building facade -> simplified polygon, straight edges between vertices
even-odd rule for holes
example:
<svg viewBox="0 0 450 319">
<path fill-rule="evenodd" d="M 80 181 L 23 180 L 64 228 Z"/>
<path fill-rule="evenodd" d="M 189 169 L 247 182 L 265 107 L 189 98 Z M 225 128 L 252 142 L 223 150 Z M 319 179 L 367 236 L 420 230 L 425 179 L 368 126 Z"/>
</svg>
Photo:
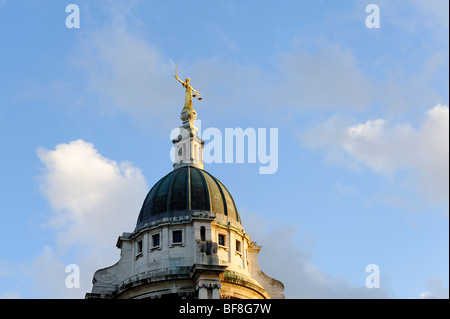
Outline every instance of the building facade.
<svg viewBox="0 0 450 319">
<path fill-rule="evenodd" d="M 232 196 L 225 186 L 216 178 L 204 170 L 202 152 L 204 143 L 197 134 L 197 129 L 193 124 L 197 114 L 191 105 L 185 105 L 181 113 L 182 123 L 179 136 L 173 140 L 175 153 L 174 170 L 163 177 L 152 187 L 144 201 L 134 231 L 124 233 L 118 238 L 116 246 L 121 250 L 120 260 L 116 264 L 96 271 L 94 275 L 92 292 L 86 294 L 86 298 L 116 298 L 120 299 L 141 298 L 234 299 L 255 299 L 284 298 L 282 283 L 264 274 L 259 267 L 257 257 L 261 247 L 253 242 L 242 226 L 241 219 Z"/>
</svg>

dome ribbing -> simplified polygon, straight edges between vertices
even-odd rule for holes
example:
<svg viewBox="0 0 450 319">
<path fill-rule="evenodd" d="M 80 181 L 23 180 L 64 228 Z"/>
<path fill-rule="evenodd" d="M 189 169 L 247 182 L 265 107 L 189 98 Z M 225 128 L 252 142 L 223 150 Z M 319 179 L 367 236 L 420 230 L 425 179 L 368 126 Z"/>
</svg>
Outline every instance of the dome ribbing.
<svg viewBox="0 0 450 319">
<path fill-rule="evenodd" d="M 206 211 L 213 212 L 217 215 L 224 215 L 240 223 L 240 217 L 233 199 L 226 187 L 216 178 L 204 170 L 191 166 L 183 166 L 171 172 L 159 180 L 152 188 L 145 199 L 137 221 L 136 230 L 137 230 L 149 223 L 165 217 L 169 217 L 189 215 L 193 211 Z"/>
</svg>

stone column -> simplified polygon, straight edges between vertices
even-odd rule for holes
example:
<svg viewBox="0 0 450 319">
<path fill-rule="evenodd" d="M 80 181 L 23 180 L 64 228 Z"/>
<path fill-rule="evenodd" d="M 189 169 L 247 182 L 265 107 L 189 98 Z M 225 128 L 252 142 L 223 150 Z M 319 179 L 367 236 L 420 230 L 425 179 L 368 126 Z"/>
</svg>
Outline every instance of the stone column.
<svg viewBox="0 0 450 319">
<path fill-rule="evenodd" d="M 200 264 L 195 264 L 192 268 L 191 273 L 191 277 L 194 281 L 198 299 L 220 299 L 220 291 L 221 287 L 220 280 L 220 276 L 225 270 L 227 266 L 214 265 Z"/>
<path fill-rule="evenodd" d="M 221 284 L 216 282 L 213 282 L 201 281 L 197 283 L 196 290 L 198 290 L 198 299 L 220 299 L 220 292 Z"/>
</svg>

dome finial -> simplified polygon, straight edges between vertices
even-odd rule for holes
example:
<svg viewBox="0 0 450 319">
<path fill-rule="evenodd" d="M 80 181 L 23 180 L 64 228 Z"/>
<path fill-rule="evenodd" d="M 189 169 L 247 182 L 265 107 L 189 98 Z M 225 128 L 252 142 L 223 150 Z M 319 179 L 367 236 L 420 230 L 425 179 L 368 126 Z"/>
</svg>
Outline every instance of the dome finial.
<svg viewBox="0 0 450 319">
<path fill-rule="evenodd" d="M 204 143 L 197 134 L 198 128 L 194 126 L 194 122 L 197 117 L 197 114 L 193 107 L 193 98 L 197 97 L 200 101 L 202 98 L 198 91 L 192 88 L 189 77 L 187 77 L 185 81 L 180 80 L 177 74 L 177 65 L 175 77 L 182 85 L 186 89 L 185 94 L 185 103 L 180 115 L 180 117 L 183 123 L 180 127 L 180 133 L 177 139 L 173 139 L 175 155 L 174 169 L 184 166 L 193 166 L 202 169 L 204 168 L 203 161 L 203 156 L 202 152 Z"/>
</svg>

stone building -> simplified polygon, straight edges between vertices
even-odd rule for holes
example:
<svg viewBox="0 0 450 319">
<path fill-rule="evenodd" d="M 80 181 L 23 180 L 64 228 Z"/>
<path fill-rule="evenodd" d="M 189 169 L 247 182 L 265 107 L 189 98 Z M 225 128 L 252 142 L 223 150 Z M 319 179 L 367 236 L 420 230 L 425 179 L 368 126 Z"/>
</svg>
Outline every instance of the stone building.
<svg viewBox="0 0 450 319">
<path fill-rule="evenodd" d="M 205 171 L 202 158 L 203 142 L 199 137 L 194 122 L 197 115 L 193 107 L 189 106 L 184 108 L 181 114 L 182 123 L 179 137 L 173 140 L 175 152 L 174 170 L 163 177 L 152 187 L 145 199 L 138 217 L 136 226 L 133 232 L 125 232 L 118 238 L 116 246 L 121 250 L 120 260 L 116 264 L 96 271 L 94 275 L 92 292 L 86 294 L 86 298 L 164 298 L 215 299 L 224 298 L 253 299 L 284 298 L 282 283 L 264 274 L 259 267 L 257 257 L 261 247 L 256 244 L 245 231 L 234 200 L 227 188 L 215 177 Z"/>
</svg>

